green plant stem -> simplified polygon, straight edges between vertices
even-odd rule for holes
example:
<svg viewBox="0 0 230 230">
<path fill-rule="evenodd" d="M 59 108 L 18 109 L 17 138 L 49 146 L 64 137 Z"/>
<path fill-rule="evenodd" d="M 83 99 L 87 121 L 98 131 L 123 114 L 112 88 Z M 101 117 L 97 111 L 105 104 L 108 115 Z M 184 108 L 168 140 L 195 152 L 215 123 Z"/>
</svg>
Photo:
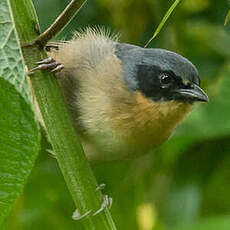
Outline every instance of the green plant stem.
<svg viewBox="0 0 230 230">
<path fill-rule="evenodd" d="M 230 19 L 230 9 L 227 14 L 225 19 L 224 26 L 228 26 L 227 25 Z"/>
<path fill-rule="evenodd" d="M 150 44 L 153 39 L 157 36 L 163 27 L 167 20 L 170 16 L 176 7 L 182 0 L 175 0 L 171 7 L 169 9 L 166 13 L 158 26 L 153 35 L 149 40 L 144 47 L 145 48 Z"/>
<path fill-rule="evenodd" d="M 103 197 L 100 191 L 96 191 L 97 183 L 87 160 L 85 156 L 78 137 L 73 127 L 60 90 L 54 74 L 52 74 L 47 71 L 38 71 L 31 76 L 31 81 L 36 98 L 46 127 L 48 136 L 52 145 L 65 180 L 78 210 L 81 215 L 92 209 L 92 213 L 99 209 L 103 201 Z M 12 12 L 16 27 L 21 44 L 27 43 L 36 39 L 38 35 L 38 30 L 35 28 L 39 28 L 37 17 L 33 5 L 32 0 L 9 0 L 12 10 Z M 111 216 L 107 208 L 96 216 L 89 215 L 82 220 L 85 229 L 96 229 L 101 230 L 112 229 L 116 229 Z M 25 62 L 28 68 L 29 69 L 33 68 L 36 62 L 47 57 L 45 51 L 39 45 L 33 44 L 35 45 L 23 47 L 23 53 Z"/>
<path fill-rule="evenodd" d="M 41 44 L 43 46 L 52 38 L 64 29 L 71 20 L 78 12 L 86 2 L 86 0 L 72 0 L 67 6 L 64 11 L 63 11 L 49 28 L 44 32 L 36 38 L 34 42 Z"/>
</svg>

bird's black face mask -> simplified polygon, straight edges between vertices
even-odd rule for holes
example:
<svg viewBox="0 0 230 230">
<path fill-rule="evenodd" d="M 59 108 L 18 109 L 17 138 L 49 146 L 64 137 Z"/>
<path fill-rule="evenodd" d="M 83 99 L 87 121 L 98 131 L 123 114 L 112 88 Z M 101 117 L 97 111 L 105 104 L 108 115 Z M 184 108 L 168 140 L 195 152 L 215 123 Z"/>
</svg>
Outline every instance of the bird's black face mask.
<svg viewBox="0 0 230 230">
<path fill-rule="evenodd" d="M 208 101 L 208 97 L 204 91 L 200 88 L 199 83 L 199 77 L 197 76 L 198 79 L 193 79 L 195 81 L 185 80 L 181 77 L 176 75 L 171 71 L 165 71 L 161 70 L 158 66 L 150 65 L 137 65 L 137 74 L 138 88 L 147 98 L 151 98 L 154 101 L 168 101 L 173 100 L 178 101 L 182 101 L 186 103 L 192 103 L 196 101 L 201 101 L 205 102 Z"/>
</svg>

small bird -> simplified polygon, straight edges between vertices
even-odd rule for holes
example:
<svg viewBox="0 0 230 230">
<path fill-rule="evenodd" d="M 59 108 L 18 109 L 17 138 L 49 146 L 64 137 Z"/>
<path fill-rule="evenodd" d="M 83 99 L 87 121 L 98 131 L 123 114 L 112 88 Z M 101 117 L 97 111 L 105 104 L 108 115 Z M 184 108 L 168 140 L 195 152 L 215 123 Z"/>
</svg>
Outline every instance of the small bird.
<svg viewBox="0 0 230 230">
<path fill-rule="evenodd" d="M 46 69 L 52 69 L 56 74 L 64 95 L 65 101 L 72 117 L 74 125 L 79 135 L 87 157 L 91 160 L 109 161 L 133 158 L 150 152 L 167 140 L 175 129 L 184 119 L 191 110 L 194 102 L 200 101 L 204 102 L 208 101 L 208 96 L 200 87 L 200 81 L 197 69 L 190 61 L 178 54 L 167 50 L 155 48 L 144 48 L 134 45 L 118 42 L 117 37 L 108 36 L 105 32 L 90 28 L 82 32 L 76 33 L 71 41 L 49 44 L 47 47 L 49 58 L 40 62 L 38 66 L 31 71 Z"/>
</svg>

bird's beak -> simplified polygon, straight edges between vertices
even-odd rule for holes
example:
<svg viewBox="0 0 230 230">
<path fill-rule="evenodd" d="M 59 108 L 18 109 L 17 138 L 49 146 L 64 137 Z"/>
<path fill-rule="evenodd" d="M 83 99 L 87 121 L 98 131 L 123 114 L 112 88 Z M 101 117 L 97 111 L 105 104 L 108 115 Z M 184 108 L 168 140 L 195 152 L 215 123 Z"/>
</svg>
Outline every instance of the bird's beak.
<svg viewBox="0 0 230 230">
<path fill-rule="evenodd" d="M 178 89 L 174 90 L 174 91 L 176 98 L 181 99 L 187 100 L 190 101 L 198 101 L 207 102 L 209 99 L 207 95 L 198 85 L 194 84 L 192 84 L 190 88 L 184 89 Z"/>
</svg>

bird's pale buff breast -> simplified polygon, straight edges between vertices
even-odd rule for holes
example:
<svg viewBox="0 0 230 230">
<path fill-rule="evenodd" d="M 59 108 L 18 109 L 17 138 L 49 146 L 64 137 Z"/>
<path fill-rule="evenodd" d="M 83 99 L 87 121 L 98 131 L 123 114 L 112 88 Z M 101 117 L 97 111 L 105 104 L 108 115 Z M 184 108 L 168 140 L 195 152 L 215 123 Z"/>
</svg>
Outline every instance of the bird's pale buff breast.
<svg viewBox="0 0 230 230">
<path fill-rule="evenodd" d="M 130 145 L 129 149 L 133 149 L 133 153 L 127 153 L 127 156 L 132 155 L 141 155 L 150 151 L 161 144 L 168 139 L 177 125 L 183 121 L 185 117 L 192 108 L 191 104 L 176 101 L 158 102 L 154 102 L 150 99 L 145 98 L 142 93 L 138 92 L 134 92 L 135 101 L 131 106 L 123 105 L 123 109 L 121 109 L 122 113 L 116 113 L 114 110 L 111 114 L 111 121 L 112 127 L 119 135 L 123 137 L 124 141 L 127 145 Z"/>
</svg>

